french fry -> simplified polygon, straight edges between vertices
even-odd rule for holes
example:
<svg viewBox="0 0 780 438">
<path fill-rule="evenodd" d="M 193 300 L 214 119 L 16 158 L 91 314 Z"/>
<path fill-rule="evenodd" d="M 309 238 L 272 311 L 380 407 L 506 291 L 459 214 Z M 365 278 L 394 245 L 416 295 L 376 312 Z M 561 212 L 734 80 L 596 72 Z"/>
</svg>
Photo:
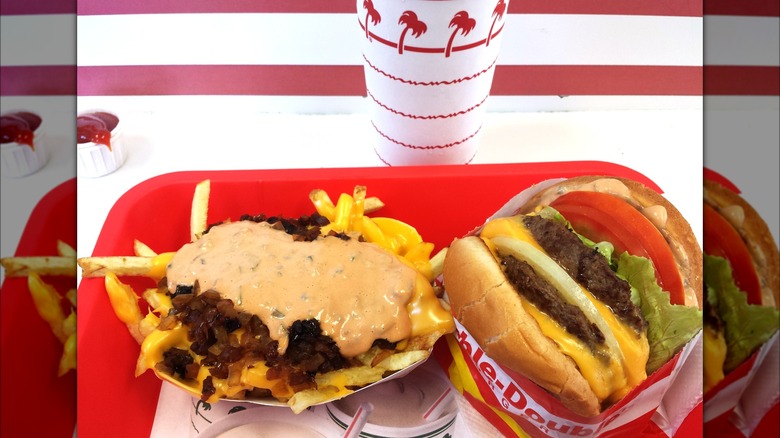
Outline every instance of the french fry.
<svg viewBox="0 0 780 438">
<path fill-rule="evenodd" d="M 145 257 L 119 256 L 113 257 L 95 257 L 79 258 L 78 263 L 82 270 L 82 277 L 88 278 L 93 277 L 103 277 L 110 273 L 126 276 L 147 276 L 153 267 L 153 258 Z"/>
<path fill-rule="evenodd" d="M 75 259 L 76 257 L 76 253 L 75 249 L 66 243 L 60 240 L 57 240 L 57 252 L 59 256 L 65 257 L 69 257 Z"/>
<path fill-rule="evenodd" d="M 366 198 L 366 187 L 364 186 L 356 185 L 353 191 L 353 195 L 354 205 L 351 212 L 349 220 L 350 225 L 348 226 L 352 229 L 359 230 L 360 225 L 362 225 L 362 219 L 364 215 L 365 202 Z"/>
<path fill-rule="evenodd" d="M 435 278 L 439 277 L 442 273 L 443 267 L 443 262 L 446 256 L 447 248 L 444 248 L 438 252 L 435 256 L 430 259 L 430 263 L 433 276 Z"/>
<path fill-rule="evenodd" d="M 154 312 L 159 314 L 166 313 L 173 307 L 171 298 L 170 296 L 160 292 L 155 288 L 150 288 L 145 291 L 142 296 L 149 305 L 154 311 Z"/>
<path fill-rule="evenodd" d="M 420 350 L 412 350 L 410 351 L 406 351 L 393 354 L 383 360 L 376 365 L 377 368 L 382 368 L 388 371 L 396 371 L 404 369 L 419 361 L 426 359 L 429 355 L 428 351 Z"/>
<path fill-rule="evenodd" d="M 76 367 L 76 289 L 70 289 L 66 294 L 67 302 L 72 309 L 66 318 L 61 304 L 62 298 L 54 287 L 41 279 L 42 275 L 75 277 L 77 268 L 76 261 L 76 252 L 69 244 L 57 239 L 57 256 L 6 257 L 0 260 L 8 277 L 27 277 L 28 288 L 37 312 L 42 319 L 48 324 L 53 334 L 63 345 L 63 352 L 59 363 L 58 376 L 62 376 Z"/>
<path fill-rule="evenodd" d="M 77 306 L 77 289 L 69 289 L 65 295 L 68 300 L 75 309 Z"/>
<path fill-rule="evenodd" d="M 67 339 L 64 344 L 63 353 L 60 360 L 58 371 L 58 376 L 61 377 L 71 370 L 75 370 L 77 365 L 77 338 L 75 333 L 72 333 Z"/>
<path fill-rule="evenodd" d="M 335 207 L 333 203 L 327 193 L 323 190 L 319 189 L 315 189 L 310 192 L 309 197 L 315 208 L 319 214 L 327 218 L 332 221 L 335 216 Z"/>
<path fill-rule="evenodd" d="M 190 223 L 191 233 L 191 240 L 194 241 L 198 239 L 207 228 L 208 202 L 210 194 L 210 180 L 204 180 L 197 184 L 195 190 L 192 202 Z"/>
<path fill-rule="evenodd" d="M 74 257 L 52 256 L 33 256 L 31 257 L 8 257 L 0 259 L 0 262 L 5 270 L 6 276 L 11 277 L 18 277 L 27 276 L 31 273 L 35 273 L 39 275 L 66 276 L 76 276 L 76 261 Z"/>
<path fill-rule="evenodd" d="M 115 313 L 119 320 L 126 324 L 131 334 L 139 344 L 143 342 L 144 336 L 141 335 L 139 326 L 143 319 L 138 303 L 138 297 L 131 287 L 121 282 L 113 272 L 107 272 L 105 276 L 105 288 Z"/>
<path fill-rule="evenodd" d="M 62 322 L 62 329 L 63 333 L 66 337 L 70 337 L 71 335 L 76 333 L 77 329 L 77 316 L 75 311 L 71 311 L 67 318 Z"/>
<path fill-rule="evenodd" d="M 133 247 L 135 256 L 142 257 L 154 257 L 158 254 L 148 246 L 135 238 Z"/>
<path fill-rule="evenodd" d="M 364 214 L 368 214 L 373 213 L 381 209 L 385 205 L 383 201 L 376 197 L 366 197 L 364 204 Z"/>
<path fill-rule="evenodd" d="M 144 313 L 139 306 L 139 297 L 132 287 L 121 282 L 117 276 L 142 276 L 159 279 L 165 276 L 165 270 L 174 253 L 158 254 L 138 239 L 132 245 L 135 256 L 91 257 L 77 260 L 85 278 L 103 276 L 107 294 L 117 318 L 124 323 L 133 337 L 142 347 L 136 370 L 137 375 L 153 368 L 160 377 L 198 396 L 201 389 L 156 369 L 148 351 L 158 351 L 156 346 L 180 344 L 185 328 L 179 320 L 174 328 L 169 324 L 173 319 L 165 319 L 173 306 L 172 298 L 163 287 L 146 289 L 142 295 L 148 306 Z M 310 406 L 348 395 L 357 388 L 379 381 L 390 373 L 403 369 L 428 357 L 435 342 L 444 332 L 425 335 L 415 335 L 396 344 L 397 351 L 383 349 L 377 346 L 357 357 L 350 367 L 314 376 L 318 388 L 294 392 L 283 378 L 270 386 L 263 367 L 243 369 L 240 375 L 231 370 L 227 380 L 214 383 L 223 390 L 220 397 L 243 397 L 243 392 L 254 387 L 271 389 L 272 395 L 298 413 Z M 414 228 L 400 221 L 384 218 L 373 218 L 365 216 L 384 207 L 384 203 L 376 197 L 367 197 L 366 186 L 356 185 L 351 195 L 343 192 L 335 205 L 324 190 L 311 190 L 309 197 L 318 213 L 328 219 L 330 223 L 319 231 L 325 236 L 330 230 L 347 233 L 359 232 L 366 241 L 373 242 L 396 255 L 405 263 L 423 273 L 416 280 L 424 283 L 433 278 L 431 267 L 436 269 L 433 273 L 441 273 L 441 261 L 432 267 L 430 257 L 434 244 L 424 242 Z M 190 236 L 193 241 L 201 237 L 207 226 L 210 181 L 206 180 L 197 185 L 193 196 L 190 218 Z M 67 347 L 62 360 L 61 371 L 67 369 Z M 252 377 L 254 383 L 242 380 Z M 189 348 L 183 345 L 177 348 Z"/>
<path fill-rule="evenodd" d="M 61 298 L 53 286 L 45 283 L 36 273 L 33 272 L 28 275 L 28 287 L 38 312 L 44 321 L 48 323 L 52 331 L 59 340 L 64 343 L 68 338 L 63 329 L 63 323 L 65 319 L 64 313 L 61 307 L 60 302 Z"/>
</svg>

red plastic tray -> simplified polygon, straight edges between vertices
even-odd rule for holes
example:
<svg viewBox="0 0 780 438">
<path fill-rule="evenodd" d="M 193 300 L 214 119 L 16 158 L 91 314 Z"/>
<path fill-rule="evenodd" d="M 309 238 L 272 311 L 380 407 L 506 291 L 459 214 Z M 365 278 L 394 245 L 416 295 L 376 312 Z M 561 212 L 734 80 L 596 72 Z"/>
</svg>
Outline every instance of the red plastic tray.
<svg viewBox="0 0 780 438">
<path fill-rule="evenodd" d="M 2 417 L 0 424 L 0 435 L 5 437 L 16 436 L 69 437 L 73 435 L 76 419 L 76 373 L 72 371 L 61 377 L 56 376 L 63 347 L 37 312 L 28 289 L 26 277 L 11 278 L 5 277 L 0 295 L 0 349 L 2 356 L 0 363 L 0 397 Z M 75 247 L 76 241 L 76 182 L 74 178 L 59 185 L 46 194 L 35 206 L 21 236 L 15 256 L 57 256 L 57 239 Z M 45 277 L 44 281 L 54 285 L 61 294 L 75 286 L 75 278 L 63 277 Z"/>
<path fill-rule="evenodd" d="M 97 241 L 93 256 L 132 255 L 133 239 L 139 239 L 157 252 L 174 251 L 188 241 L 190 207 L 195 184 L 204 179 L 212 180 L 208 222 L 240 217 L 243 213 L 299 215 L 314 212 L 307 193 L 316 188 L 325 189 L 334 200 L 342 192 L 352 193 L 355 184 L 367 185 L 368 196 L 377 196 L 387 204 L 377 215 L 394 217 L 415 226 L 425 240 L 434 243 L 437 251 L 480 224 L 517 192 L 546 179 L 587 174 L 598 174 L 629 177 L 661 190 L 647 177 L 629 168 L 605 162 L 581 161 L 519 164 L 418 167 L 240 171 L 198 171 L 167 174 L 142 182 L 120 198 L 110 212 Z M 78 341 L 79 345 L 78 432 L 80 437 L 103 437 L 109 430 L 112 436 L 148 436 L 152 427 L 161 383 L 150 371 L 135 379 L 134 371 L 139 349 L 123 324 L 114 316 L 101 279 L 83 279 L 79 289 Z"/>
</svg>

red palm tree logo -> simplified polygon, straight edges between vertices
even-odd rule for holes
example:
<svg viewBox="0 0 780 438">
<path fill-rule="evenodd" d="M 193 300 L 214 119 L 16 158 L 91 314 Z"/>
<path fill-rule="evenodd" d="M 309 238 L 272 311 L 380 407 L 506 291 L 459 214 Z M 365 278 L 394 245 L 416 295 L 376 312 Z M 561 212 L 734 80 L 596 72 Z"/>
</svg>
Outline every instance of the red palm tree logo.
<svg viewBox="0 0 780 438">
<path fill-rule="evenodd" d="M 487 36 L 486 41 L 486 46 L 488 46 L 491 40 L 494 26 L 497 21 L 501 19 L 506 11 L 506 4 L 504 0 L 499 0 L 492 14 L 494 18 Z"/>
<path fill-rule="evenodd" d="M 398 46 L 398 53 L 403 55 L 404 42 L 407 32 L 411 30 L 413 36 L 417 38 L 427 31 L 427 25 L 423 22 L 419 20 L 417 16 L 413 11 L 407 10 L 400 16 L 398 23 L 400 25 L 404 25 L 405 27 L 400 36 Z"/>
<path fill-rule="evenodd" d="M 449 57 L 451 53 L 453 41 L 459 30 L 464 37 L 476 26 L 476 21 L 470 17 L 467 11 L 461 11 L 455 14 L 448 27 L 455 27 L 455 28 L 448 41 L 445 51 L 445 57 Z"/>
<path fill-rule="evenodd" d="M 374 7 L 372 0 L 363 0 L 363 6 L 366 11 L 365 25 L 366 35 L 367 40 L 371 40 L 369 32 L 369 19 L 373 24 L 375 26 L 381 22 L 381 17 L 378 11 Z"/>
</svg>

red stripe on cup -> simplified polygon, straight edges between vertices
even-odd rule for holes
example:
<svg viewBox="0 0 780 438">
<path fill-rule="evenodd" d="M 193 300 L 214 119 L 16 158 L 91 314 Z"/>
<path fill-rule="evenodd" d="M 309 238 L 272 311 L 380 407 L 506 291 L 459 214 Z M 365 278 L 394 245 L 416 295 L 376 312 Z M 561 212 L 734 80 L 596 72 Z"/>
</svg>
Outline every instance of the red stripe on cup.
<svg viewBox="0 0 780 438">
<path fill-rule="evenodd" d="M 460 140 L 442 145 L 415 145 L 406 143 L 392 137 L 382 131 L 372 122 L 372 125 L 379 135 L 392 143 L 405 148 L 419 150 L 425 150 L 448 149 L 462 144 L 476 136 L 480 132 L 482 125 L 475 132 Z"/>
<path fill-rule="evenodd" d="M 138 66 L 78 66 L 78 95 L 83 96 L 122 95 L 193 95 L 366 96 L 363 66 L 293 65 L 162 65 Z M 499 65 L 496 69 L 491 94 L 504 96 L 527 95 L 702 95 L 702 66 L 657 66 Z"/>
<path fill-rule="evenodd" d="M 393 108 L 381 102 L 369 91 L 367 91 L 369 97 L 378 105 L 382 108 L 394 114 L 407 118 L 419 120 L 429 120 L 453 118 L 462 115 L 464 115 L 478 108 L 485 103 L 489 96 L 485 96 L 480 102 L 467 109 L 456 112 L 445 114 L 435 114 L 431 115 L 415 114 L 410 114 Z"/>
<path fill-rule="evenodd" d="M 0 15 L 6 16 L 9 15 L 32 15 L 55 14 L 76 14 L 76 0 L 38 0 L 34 1 L 26 0 L 3 0 L 0 4 Z"/>
<path fill-rule="evenodd" d="M 496 60 L 493 61 L 490 66 L 469 76 L 450 80 L 440 81 L 416 81 L 396 76 L 389 73 L 377 67 L 363 55 L 363 58 L 367 66 L 382 75 L 395 81 L 417 86 L 428 86 L 449 85 L 458 83 L 476 78 L 486 73 L 495 66 Z"/>
<path fill-rule="evenodd" d="M 56 65 L 52 66 L 6 66 L 0 67 L 0 96 L 37 96 L 76 95 L 76 66 L 64 65 Z"/>
<path fill-rule="evenodd" d="M 707 65 L 704 69 L 704 95 L 711 95 L 771 96 L 780 96 L 780 67 L 772 66 L 729 66 Z"/>
<path fill-rule="evenodd" d="M 289 0 L 285 1 L 273 0 L 235 0 L 229 1 L 195 0 L 168 0 L 164 1 L 144 0 L 129 2 L 109 2 L 98 0 L 79 0 L 78 5 L 78 15 L 162 14 L 167 13 L 345 13 L 356 13 L 356 4 L 355 0 Z M 510 2 L 508 12 L 515 14 L 582 14 L 680 16 L 702 16 L 701 2 L 659 2 L 628 0 L 601 0 L 594 3 L 580 0 L 528 0 L 523 2 Z"/>
</svg>

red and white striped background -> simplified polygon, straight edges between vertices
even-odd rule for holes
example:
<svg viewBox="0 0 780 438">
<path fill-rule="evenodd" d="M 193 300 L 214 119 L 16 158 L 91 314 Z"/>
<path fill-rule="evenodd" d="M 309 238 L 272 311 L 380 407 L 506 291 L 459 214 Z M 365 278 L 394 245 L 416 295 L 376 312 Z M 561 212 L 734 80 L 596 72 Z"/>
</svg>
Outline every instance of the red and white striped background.
<svg viewBox="0 0 780 438">
<path fill-rule="evenodd" d="M 364 96 L 363 74 L 354 33 L 356 25 L 354 0 L 233 0 L 229 1 L 185 0 L 118 2 L 79 0 L 77 21 L 71 16 L 73 2 L 52 0 L 35 2 L 3 1 L 2 95 L 70 95 L 77 76 L 79 96 L 208 95 L 297 96 Z M 492 94 L 498 96 L 637 96 L 778 95 L 777 42 L 770 37 L 777 30 L 778 2 L 769 0 L 686 2 L 637 2 L 630 0 L 587 2 L 577 0 L 530 0 L 510 2 L 509 20 Z M 740 41 L 760 39 L 762 33 L 768 35 L 766 46 L 742 51 Z M 73 71 L 73 38 L 78 22 L 78 69 Z M 703 50 L 703 31 L 709 44 Z M 708 15 L 706 29 L 703 25 L 703 13 Z"/>
<path fill-rule="evenodd" d="M 226 95 L 327 98 L 333 101 L 365 97 L 362 65 L 356 35 L 358 27 L 355 0 L 232 0 L 228 1 L 188 0 L 113 2 L 82 0 L 78 2 L 77 74 L 78 96 L 129 96 Z M 703 18 L 701 1 L 651 2 L 620 0 L 585 2 L 578 0 L 527 0 L 510 2 L 506 31 L 494 81 L 492 110 L 524 110 L 555 109 L 558 96 L 607 98 L 586 101 L 609 107 L 698 107 L 702 93 Z M 3 94 L 65 94 L 73 76 L 67 57 L 73 53 L 68 39 L 59 37 L 73 32 L 73 20 L 57 1 L 21 2 L 14 9 L 4 8 L 5 19 L 15 13 L 12 29 L 20 39 L 34 37 L 39 43 L 35 50 L 19 53 L 3 41 Z M 269 107 L 283 99 L 270 99 Z M 334 108 L 351 108 L 337 103 Z"/>
</svg>

